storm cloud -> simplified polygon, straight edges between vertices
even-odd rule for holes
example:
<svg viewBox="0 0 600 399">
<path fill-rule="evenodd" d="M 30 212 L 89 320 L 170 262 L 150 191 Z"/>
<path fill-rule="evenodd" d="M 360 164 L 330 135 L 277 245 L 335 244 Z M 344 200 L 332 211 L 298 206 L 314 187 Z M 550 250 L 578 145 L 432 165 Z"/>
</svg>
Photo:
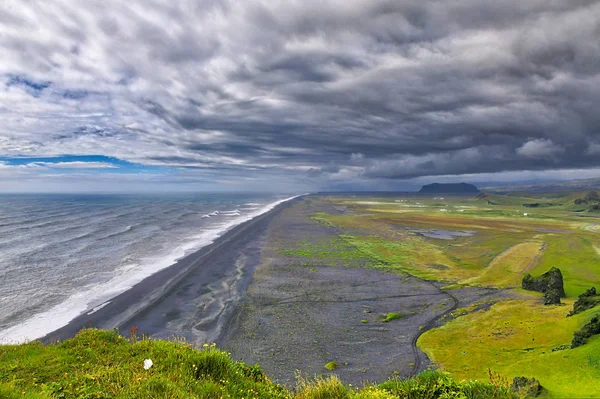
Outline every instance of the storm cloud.
<svg viewBox="0 0 600 399">
<path fill-rule="evenodd" d="M 582 0 L 425 1 L 383 0 L 279 0 L 93 1 L 3 1 L 0 11 L 0 157 L 79 155 L 101 155 L 152 167 L 173 168 L 168 179 L 263 187 L 275 185 L 312 189 L 344 186 L 388 188 L 411 179 L 491 176 L 516 172 L 564 176 L 567 170 L 592 170 L 600 165 L 600 1 Z"/>
</svg>

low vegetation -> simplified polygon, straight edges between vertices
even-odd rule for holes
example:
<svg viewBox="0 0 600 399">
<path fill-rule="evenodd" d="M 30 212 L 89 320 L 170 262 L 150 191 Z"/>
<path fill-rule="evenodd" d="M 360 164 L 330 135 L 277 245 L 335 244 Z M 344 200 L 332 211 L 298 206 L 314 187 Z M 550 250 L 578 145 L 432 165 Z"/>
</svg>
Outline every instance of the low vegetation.
<svg viewBox="0 0 600 399">
<path fill-rule="evenodd" d="M 447 288 L 480 287 L 504 289 L 507 295 L 479 307 L 458 308 L 444 318 L 445 325 L 423 333 L 417 344 L 436 365 L 457 379 L 485 379 L 489 367 L 510 378 L 524 376 L 535 379 L 545 388 L 542 397 L 600 397 L 600 389 L 596 383 L 600 378 L 600 337 L 595 316 L 600 314 L 600 297 L 591 287 L 600 285 L 600 223 L 587 209 L 600 203 L 600 196 L 595 192 L 565 192 L 547 194 L 482 194 L 478 196 L 449 197 L 415 196 L 331 197 L 327 199 L 338 209 L 344 208 L 344 212 L 332 214 L 318 213 L 319 222 L 337 228 L 340 242 L 331 257 L 348 248 L 347 256 L 366 260 L 356 265 L 413 275 Z M 571 344 L 576 335 L 579 346 L 571 350 Z M 445 232 L 460 233 L 448 238 Z M 533 289 L 538 292 L 525 291 L 521 288 Z"/>
<path fill-rule="evenodd" d="M 537 378 L 547 390 L 546 395 L 557 397 L 600 397 L 600 386 L 596 383 L 600 378 L 600 336 L 593 336 L 587 340 L 586 344 L 575 349 L 569 349 L 575 333 L 593 317 L 594 308 L 574 316 L 566 317 L 573 302 L 571 298 L 565 306 L 545 306 L 540 302 L 522 301 L 516 300 L 497 303 L 487 310 L 467 314 L 450 321 L 441 327 L 427 332 L 420 338 L 419 345 L 433 361 L 458 379 L 468 378 L 479 379 L 485 378 L 485 367 L 490 367 L 503 375 L 511 377 L 525 375 Z"/>
<path fill-rule="evenodd" d="M 325 365 L 325 368 L 328 370 L 334 370 L 338 368 L 338 364 L 334 361 L 331 361 Z"/>
<path fill-rule="evenodd" d="M 378 386 L 372 385 L 356 388 L 345 385 L 335 376 L 319 377 L 309 380 L 300 378 L 297 387 L 292 390 L 274 383 L 257 367 L 234 361 L 227 354 L 210 345 L 198 350 L 183 342 L 145 339 L 127 339 L 112 331 L 85 329 L 74 338 L 52 345 L 44 345 L 39 342 L 10 346 L 0 346 L 0 397 L 40 399 L 57 398 L 288 398 L 308 399 L 395 398 L 435 398 L 460 399 L 515 398 L 505 382 L 458 382 L 445 373 L 435 371 L 425 372 L 412 379 L 392 380 Z"/>
<path fill-rule="evenodd" d="M 383 317 L 381 321 L 385 323 L 385 322 L 389 322 L 393 320 L 399 319 L 403 317 L 403 315 L 398 313 L 392 312 L 387 314 Z"/>
</svg>

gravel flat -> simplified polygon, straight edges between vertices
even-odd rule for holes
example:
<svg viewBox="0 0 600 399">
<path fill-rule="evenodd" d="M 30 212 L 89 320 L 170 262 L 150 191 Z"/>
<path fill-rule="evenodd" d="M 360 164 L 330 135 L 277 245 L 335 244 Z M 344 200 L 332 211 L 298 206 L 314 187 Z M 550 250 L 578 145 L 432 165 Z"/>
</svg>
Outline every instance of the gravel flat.
<svg viewBox="0 0 600 399">
<path fill-rule="evenodd" d="M 381 382 L 393 376 L 409 376 L 426 368 L 429 364 L 427 357 L 416 346 L 417 337 L 427 329 L 441 324 L 445 316 L 458 307 L 499 294 L 499 291 L 473 288 L 449 291 L 441 290 L 436 284 L 404 274 L 393 273 L 362 267 L 360 259 L 338 260 L 332 263 L 329 259 L 302 259 L 286 254 L 282 250 L 295 247 L 299 241 L 326 242 L 328 238 L 336 238 L 339 233 L 335 228 L 315 222 L 310 217 L 319 211 L 344 212 L 312 197 L 307 197 L 281 212 L 271 223 L 261 254 L 261 261 L 257 266 L 245 297 L 219 342 L 220 346 L 230 351 L 234 358 L 251 363 L 258 363 L 275 381 L 292 386 L 295 382 L 297 372 L 304 376 L 336 374 L 346 382 L 358 385 L 368 382 Z M 380 319 L 393 312 L 400 314 L 401 318 L 386 323 Z M 339 367 L 331 371 L 324 366 L 333 360 Z"/>
</svg>

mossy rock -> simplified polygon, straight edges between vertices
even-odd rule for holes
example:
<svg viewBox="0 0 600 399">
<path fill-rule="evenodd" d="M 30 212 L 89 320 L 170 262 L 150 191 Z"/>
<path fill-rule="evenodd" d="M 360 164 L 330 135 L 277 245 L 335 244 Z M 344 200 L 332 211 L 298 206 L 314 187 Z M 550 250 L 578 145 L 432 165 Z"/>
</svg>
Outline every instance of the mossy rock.
<svg viewBox="0 0 600 399">
<path fill-rule="evenodd" d="M 561 303 L 560 299 L 560 295 L 558 291 L 555 289 L 550 289 L 544 293 L 544 305 L 550 305 L 559 304 Z"/>
<path fill-rule="evenodd" d="M 393 320 L 399 319 L 403 317 L 403 315 L 398 313 L 392 312 L 390 313 L 388 313 L 381 321 L 385 323 L 389 322 Z"/>
<path fill-rule="evenodd" d="M 328 370 L 334 370 L 338 368 L 338 364 L 334 361 L 331 361 L 325 365 L 325 368 Z"/>
<path fill-rule="evenodd" d="M 549 294 L 549 298 L 554 299 L 555 295 L 558 294 L 558 298 L 562 298 L 566 297 L 562 273 L 557 267 L 552 267 L 549 271 L 539 276 L 535 277 L 527 273 L 523 278 L 522 283 L 522 288 L 526 290 L 535 291 L 545 293 L 552 291 L 556 291 L 556 293 Z"/>
<path fill-rule="evenodd" d="M 529 378 L 521 376 L 521 377 L 514 377 L 510 390 L 516 394 L 520 397 L 528 398 L 535 397 L 539 396 L 542 392 L 543 388 L 538 380 L 534 378 Z"/>
<path fill-rule="evenodd" d="M 592 308 L 596 307 L 600 302 L 600 295 L 597 294 L 595 287 L 592 287 L 580 295 L 577 300 L 574 304 L 573 309 L 567 316 L 571 316 L 575 315 Z"/>
<path fill-rule="evenodd" d="M 600 320 L 597 314 L 587 324 L 582 327 L 579 331 L 575 332 L 574 337 L 571 344 L 571 348 L 575 348 L 583 345 L 587 343 L 587 339 L 595 335 L 600 334 Z"/>
</svg>

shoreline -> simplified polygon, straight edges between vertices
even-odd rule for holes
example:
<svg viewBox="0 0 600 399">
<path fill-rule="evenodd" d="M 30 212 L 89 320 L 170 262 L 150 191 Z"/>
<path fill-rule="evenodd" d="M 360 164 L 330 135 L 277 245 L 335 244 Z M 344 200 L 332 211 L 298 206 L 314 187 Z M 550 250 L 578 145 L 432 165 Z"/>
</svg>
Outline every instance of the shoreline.
<svg viewBox="0 0 600 399">
<path fill-rule="evenodd" d="M 267 211 L 235 226 L 217 238 L 213 242 L 178 260 L 173 264 L 145 278 L 125 291 L 113 297 L 75 317 L 65 325 L 39 338 L 42 342 L 47 343 L 70 338 L 83 328 L 90 327 L 105 329 L 121 329 L 124 334 L 128 328 L 139 327 L 139 334 L 165 338 L 174 336 L 194 339 L 199 337 L 175 329 L 149 322 L 164 315 L 156 314 L 156 310 L 166 307 L 176 308 L 186 306 L 186 300 L 192 303 L 199 292 L 210 290 L 210 283 L 221 283 L 223 278 L 231 277 L 231 273 L 246 274 L 243 270 L 238 270 L 240 265 L 236 261 L 250 245 L 265 233 L 272 218 L 282 210 L 302 198 L 304 194 L 284 200 Z M 194 292 L 189 292 L 183 297 L 177 294 L 183 285 L 189 291 L 192 287 Z M 247 263 L 258 262 L 255 256 L 250 256 Z M 180 317 L 198 316 L 197 309 L 191 309 L 193 314 Z M 226 312 L 220 311 L 215 317 L 227 316 Z M 172 322 L 174 317 L 167 315 L 168 322 Z M 187 281 L 191 275 L 194 281 Z M 218 319 L 217 324 L 224 323 Z M 238 288 L 244 289 L 244 284 Z M 139 325 L 131 324 L 136 321 Z M 244 278 L 239 281 L 245 283 Z M 209 333 L 206 338 L 211 338 Z"/>
</svg>

